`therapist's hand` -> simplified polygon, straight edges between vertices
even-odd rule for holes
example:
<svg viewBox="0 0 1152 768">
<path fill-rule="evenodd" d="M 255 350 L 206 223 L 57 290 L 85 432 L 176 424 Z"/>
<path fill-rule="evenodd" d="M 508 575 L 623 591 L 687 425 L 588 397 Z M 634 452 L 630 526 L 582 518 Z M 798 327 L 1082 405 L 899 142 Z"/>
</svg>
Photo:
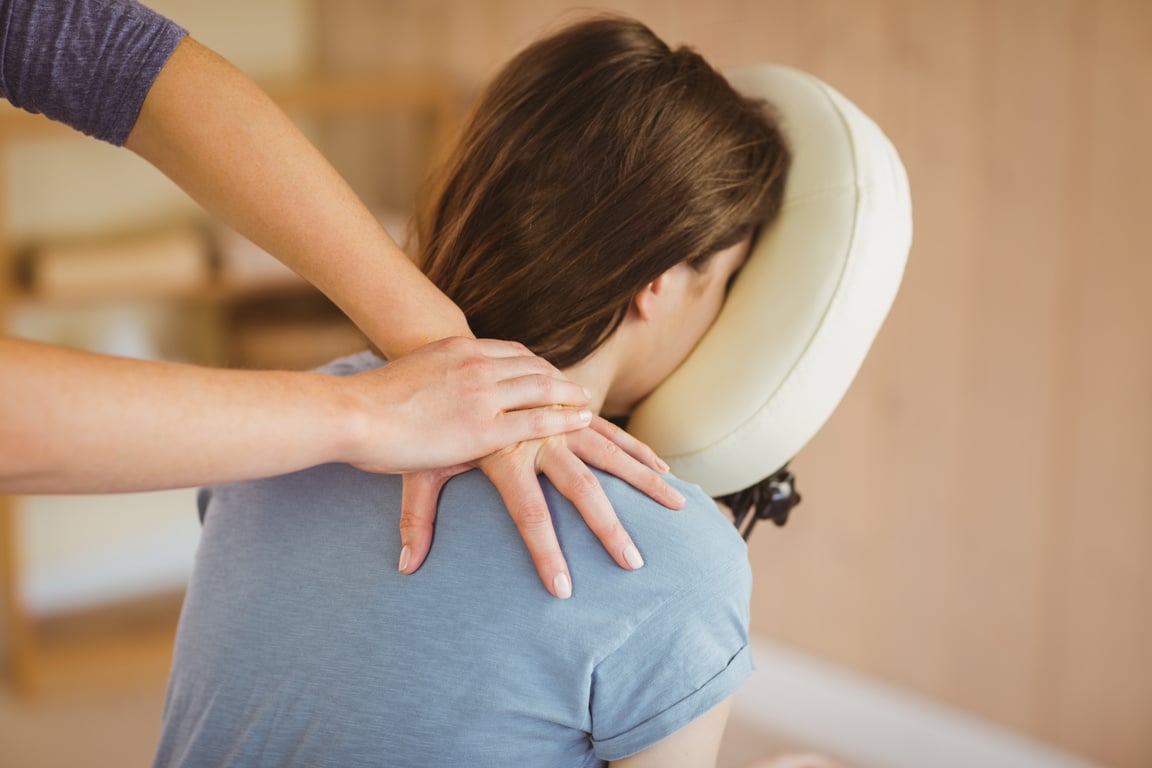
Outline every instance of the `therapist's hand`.
<svg viewBox="0 0 1152 768">
<path fill-rule="evenodd" d="M 655 472 L 667 472 L 667 467 L 648 446 L 597 415 L 589 428 L 550 438 L 521 442 L 475 462 L 498 489 L 528 548 L 543 586 L 554 596 L 565 599 L 572 594 L 572 578 L 558 542 L 537 473 L 542 473 L 578 508 L 586 523 L 620 567 L 631 570 L 642 567 L 643 561 L 588 465 L 614 474 L 669 508 L 680 509 L 686 501 Z M 472 467 L 470 463 L 404 476 L 401 528 L 403 546 L 399 568 L 408 575 L 420 567 L 429 552 L 440 490 L 449 478 Z"/>
<path fill-rule="evenodd" d="M 519 442 L 585 428 L 592 419 L 586 391 L 522 345 L 514 342 L 455 337 L 430 343 L 382 367 L 342 379 L 362 414 L 346 462 L 366 471 L 389 473 L 405 473 L 454 465 L 483 457 Z"/>
</svg>

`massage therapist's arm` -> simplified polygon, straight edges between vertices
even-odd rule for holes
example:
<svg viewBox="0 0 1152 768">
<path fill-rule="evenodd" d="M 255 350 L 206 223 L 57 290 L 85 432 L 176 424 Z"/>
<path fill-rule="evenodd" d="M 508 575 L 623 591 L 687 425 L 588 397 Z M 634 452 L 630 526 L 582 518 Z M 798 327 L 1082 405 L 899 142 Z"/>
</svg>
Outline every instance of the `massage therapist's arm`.
<svg viewBox="0 0 1152 768">
<path fill-rule="evenodd" d="M 327 291 L 393 356 L 421 348 L 384 372 L 338 380 L 311 374 L 227 371 L 117 359 L 9 339 L 0 342 L 0 491 L 53 493 L 130 491 L 224 482 L 290 471 L 323 462 L 345 461 L 380 471 L 412 471 L 473 459 L 515 442 L 583 426 L 584 393 L 518 344 L 457 338 L 422 347 L 423 343 L 449 335 L 471 336 L 460 311 L 413 267 L 339 176 L 265 94 L 235 67 L 193 40 L 183 36 L 149 87 L 125 144 L 175 180 L 193 198 Z M 62 62 L 89 61 L 91 78 L 117 68 L 84 35 L 68 34 L 58 22 L 79 6 L 19 6 L 15 24 L 5 28 L 7 86 L 44 68 L 25 64 L 53 54 Z M 87 27 L 87 35 L 114 40 L 138 20 L 133 5 L 100 4 L 110 30 Z M 51 87 L 63 91 L 86 88 L 83 78 L 65 77 Z M 40 100 L 72 104 L 47 87 L 41 83 Z M 53 109 L 55 115 L 90 121 L 87 111 Z"/>
<path fill-rule="evenodd" d="M 487 340 L 451 339 L 429 345 L 387 367 L 348 377 L 269 371 L 231 371 L 168 363 L 122 359 L 10 338 L 0 338 L 0 492 L 45 493 L 129 492 L 234 481 L 289 472 L 322 463 L 344 462 L 379 471 L 404 472 L 451 464 L 491 452 L 526 435 L 551 433 L 587 424 L 575 409 L 520 410 L 552 402 L 573 402 L 584 398 L 580 387 L 549 375 L 547 364 L 514 344 Z M 459 427 L 451 432 L 440 429 L 439 419 L 449 419 Z"/>
<path fill-rule="evenodd" d="M 695 720 L 651 747 L 627 758 L 610 762 L 611 768 L 715 768 L 720 744 L 731 708 L 731 696 Z"/>
</svg>

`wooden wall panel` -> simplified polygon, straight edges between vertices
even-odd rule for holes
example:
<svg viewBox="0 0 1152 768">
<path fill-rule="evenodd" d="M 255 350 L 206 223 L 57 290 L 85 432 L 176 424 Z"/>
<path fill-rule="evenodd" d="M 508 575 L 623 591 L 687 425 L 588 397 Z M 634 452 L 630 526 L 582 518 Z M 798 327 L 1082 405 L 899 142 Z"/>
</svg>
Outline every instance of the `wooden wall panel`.
<svg viewBox="0 0 1152 768">
<path fill-rule="evenodd" d="M 753 623 L 759 634 L 992 720 L 1111 767 L 1152 765 L 1152 674 L 1143 668 L 1152 645 L 1152 276 L 1147 229 L 1152 150 L 1152 4 L 1142 0 L 819 0 L 632 0 L 607 6 L 641 17 L 670 42 L 688 41 L 721 67 L 768 60 L 800 67 L 828 80 L 867 111 L 895 141 L 910 172 L 917 232 L 903 291 L 853 390 L 824 430 L 795 462 L 806 501 L 784 531 L 759 530 L 751 547 L 756 577 Z M 466 98 L 498 65 L 568 8 L 555 0 L 325 1 L 318 10 L 321 63 L 338 71 L 429 68 L 454 76 Z"/>
<path fill-rule="evenodd" d="M 1148 181 L 1152 176 L 1152 98 L 1152 5 L 1106 0 L 1090 4 L 1079 16 L 1077 36 L 1090 41 L 1072 69 L 1076 95 L 1068 114 L 1076 133 L 1069 157 L 1069 202 L 1065 230 L 1073 266 L 1061 296 L 1066 358 L 1058 376 L 1067 386 L 1061 412 L 1052 416 L 1061 423 L 1059 490 L 1061 515 L 1055 528 L 1049 623 L 1051 690 L 1039 699 L 1047 719 L 1045 731 L 1062 734 L 1071 747 L 1114 765 L 1152 765 L 1152 675 L 1147 665 L 1152 642 L 1152 381 L 1152 255 L 1147 240 Z"/>
</svg>

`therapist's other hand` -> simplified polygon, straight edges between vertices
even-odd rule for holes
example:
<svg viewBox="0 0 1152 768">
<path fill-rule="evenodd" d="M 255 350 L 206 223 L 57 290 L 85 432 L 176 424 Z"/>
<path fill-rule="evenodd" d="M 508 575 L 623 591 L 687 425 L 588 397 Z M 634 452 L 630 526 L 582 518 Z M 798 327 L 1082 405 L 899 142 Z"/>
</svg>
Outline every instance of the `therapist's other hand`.
<svg viewBox="0 0 1152 768">
<path fill-rule="evenodd" d="M 516 342 L 454 337 L 430 343 L 380 368 L 341 379 L 353 399 L 355 412 L 361 414 L 351 435 L 346 462 L 366 471 L 393 473 L 411 472 L 454 465 L 488 455 L 510 445 L 586 427 L 592 419 L 586 391 Z"/>
<path fill-rule="evenodd" d="M 642 558 L 588 465 L 614 474 L 670 509 L 682 508 L 686 500 L 653 471 L 666 472 L 667 467 L 649 447 L 620 428 L 597 416 L 588 428 L 549 438 L 520 442 L 474 463 L 495 485 L 526 544 L 543 585 L 554 596 L 565 599 L 572 594 L 572 577 L 558 542 L 537 473 L 543 473 L 576 508 L 607 551 L 622 568 L 633 570 L 643 566 Z M 411 573 L 421 566 L 429 551 L 440 491 L 447 480 L 472 466 L 466 464 L 404 476 L 400 530 L 403 544 L 399 568 L 402 573 Z"/>
</svg>

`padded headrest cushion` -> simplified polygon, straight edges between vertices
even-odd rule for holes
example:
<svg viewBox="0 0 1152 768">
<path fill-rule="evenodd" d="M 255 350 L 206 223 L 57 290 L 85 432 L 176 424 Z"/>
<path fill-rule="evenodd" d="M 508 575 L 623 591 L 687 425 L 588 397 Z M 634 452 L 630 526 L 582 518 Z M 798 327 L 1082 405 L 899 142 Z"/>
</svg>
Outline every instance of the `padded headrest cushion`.
<svg viewBox="0 0 1152 768">
<path fill-rule="evenodd" d="M 674 473 L 716 497 L 760 483 L 793 458 L 826 422 L 849 388 L 885 318 L 897 292 L 911 243 L 911 206 L 906 173 L 893 146 L 877 126 L 841 94 L 809 74 L 782 66 L 762 65 L 730 73 L 728 79 L 742 94 L 769 102 L 792 151 L 792 163 L 779 219 L 762 235 L 733 286 L 718 319 L 688 357 L 633 413 L 627 427 L 668 462 Z"/>
</svg>

